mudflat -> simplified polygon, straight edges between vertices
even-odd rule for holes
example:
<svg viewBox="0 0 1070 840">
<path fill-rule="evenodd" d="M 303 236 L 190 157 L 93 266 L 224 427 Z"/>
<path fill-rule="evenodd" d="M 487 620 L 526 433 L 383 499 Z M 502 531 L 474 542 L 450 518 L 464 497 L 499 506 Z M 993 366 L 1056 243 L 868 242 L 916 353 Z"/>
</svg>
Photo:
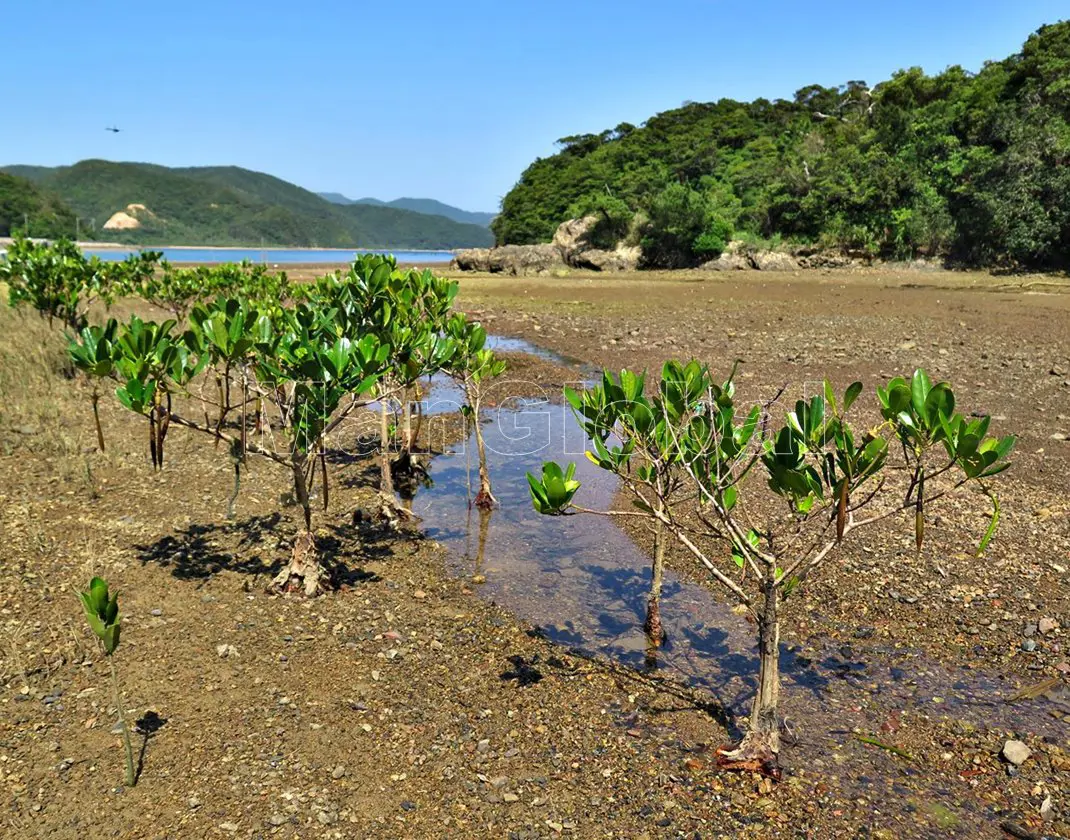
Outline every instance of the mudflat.
<svg viewBox="0 0 1070 840">
<path fill-rule="evenodd" d="M 9 804 L 0 817 L 5 835 L 32 837 L 649 837 L 883 837 L 1068 836 L 1062 809 L 1069 771 L 1066 628 L 1070 626 L 1070 286 L 1058 278 L 872 270 L 866 272 L 589 275 L 525 278 L 461 275 L 460 305 L 497 335 L 512 336 L 597 366 L 658 369 L 667 358 L 697 358 L 726 373 L 738 358 L 740 396 L 762 400 L 782 388 L 792 401 L 829 376 L 840 389 L 856 378 L 868 388 L 920 366 L 955 384 L 962 407 L 992 413 L 994 432 L 1020 434 L 1014 466 L 1001 484 L 1002 529 L 982 560 L 973 555 L 985 522 L 976 507 L 943 509 L 921 554 L 896 523 L 845 548 L 841 558 L 790 600 L 784 619 L 784 710 L 794 737 L 784 748 L 785 779 L 780 785 L 715 769 L 712 750 L 732 739 L 734 717 L 747 707 L 746 674 L 716 693 L 687 673 L 635 670 L 604 655 L 551 643 L 535 628 L 481 595 L 483 577 L 414 525 L 400 534 L 384 533 L 354 514 L 375 497 L 366 462 L 338 462 L 320 537 L 344 570 L 339 591 L 312 601 L 264 594 L 297 529 L 295 509 L 284 504 L 285 478 L 269 465 L 251 464 L 231 522 L 223 519 L 234 482 L 227 455 L 173 431 L 166 469 L 153 474 L 145 449 L 143 422 L 106 397 L 100 401 L 108 451 L 97 453 L 86 384 L 68 376 L 62 335 L 34 316 L 0 310 L 1 582 L 0 778 Z M 143 720 L 140 784 L 122 789 L 121 749 L 104 665 L 83 623 L 73 591 L 101 571 L 122 595 L 124 630 L 119 662 L 128 715 Z M 518 374 L 548 390 L 575 379 L 575 370 L 514 356 Z M 999 754 L 1011 737 L 1026 741 L 1033 755 L 1012 770 Z M 668 558 L 682 581 L 703 583 L 681 554 Z M 457 432 L 442 431 L 435 441 L 447 448 Z M 638 530 L 628 535 L 644 550 L 649 537 Z M 692 617 L 711 634 L 710 616 Z M 1040 816 L 1050 795 L 1053 820 Z"/>
</svg>

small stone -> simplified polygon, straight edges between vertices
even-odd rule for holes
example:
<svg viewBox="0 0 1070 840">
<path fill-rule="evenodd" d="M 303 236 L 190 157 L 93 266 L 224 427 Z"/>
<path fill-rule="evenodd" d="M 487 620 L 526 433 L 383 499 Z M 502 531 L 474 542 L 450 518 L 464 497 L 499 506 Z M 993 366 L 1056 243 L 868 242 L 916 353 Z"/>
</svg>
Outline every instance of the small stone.
<svg viewBox="0 0 1070 840">
<path fill-rule="evenodd" d="M 236 823 L 228 821 L 219 824 L 219 828 L 224 831 L 229 832 L 236 832 L 239 827 Z"/>
<path fill-rule="evenodd" d="M 419 600 L 427 599 L 427 593 L 421 590 L 415 590 L 413 593 L 413 597 Z"/>
<path fill-rule="evenodd" d="M 1005 742 L 1002 751 L 1002 756 L 1006 761 L 1015 766 L 1019 766 L 1025 762 L 1032 754 L 1030 749 L 1024 742 L 1017 740 L 1009 740 Z"/>
<path fill-rule="evenodd" d="M 1057 629 L 1059 625 L 1055 619 L 1048 617 L 1043 617 L 1038 623 L 1038 628 L 1041 635 L 1047 635 Z"/>
<path fill-rule="evenodd" d="M 159 617 L 163 615 L 163 611 L 159 608 L 151 610 L 150 615 L 155 617 Z"/>
<path fill-rule="evenodd" d="M 514 793 L 507 792 L 502 794 L 502 800 L 507 803 L 514 803 L 519 801 L 519 796 Z"/>
<path fill-rule="evenodd" d="M 400 807 L 405 811 L 411 811 L 416 809 L 416 804 L 408 800 L 404 800 L 406 801 L 401 802 Z"/>
<path fill-rule="evenodd" d="M 195 809 L 199 808 L 202 804 L 198 797 L 194 796 L 190 797 L 187 804 L 190 809 Z"/>
<path fill-rule="evenodd" d="M 1025 626 L 1023 630 L 1023 637 L 1028 638 L 1034 637 L 1036 633 L 1038 628 L 1037 624 L 1030 623 Z"/>
<path fill-rule="evenodd" d="M 1021 644 L 1021 649 L 1025 652 L 1033 652 L 1036 650 L 1037 644 L 1035 640 L 1027 638 Z"/>
<path fill-rule="evenodd" d="M 342 778 L 346 775 L 346 767 L 343 765 L 337 765 L 332 771 L 331 775 L 333 779 L 338 780 Z"/>
</svg>

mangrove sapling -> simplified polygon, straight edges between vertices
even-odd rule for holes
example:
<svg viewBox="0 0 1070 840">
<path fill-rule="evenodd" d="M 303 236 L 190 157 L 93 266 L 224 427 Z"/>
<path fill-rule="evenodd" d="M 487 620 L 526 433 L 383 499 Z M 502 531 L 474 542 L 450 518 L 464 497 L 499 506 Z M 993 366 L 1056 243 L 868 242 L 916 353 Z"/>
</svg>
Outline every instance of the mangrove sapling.
<svg viewBox="0 0 1070 840">
<path fill-rule="evenodd" d="M 454 313 L 446 324 L 446 335 L 453 340 L 455 351 L 446 368 L 447 372 L 461 387 L 467 404 L 462 408 L 466 421 L 472 423 L 476 440 L 479 465 L 479 490 L 473 503 L 478 507 L 488 509 L 497 506 L 497 500 L 493 496 L 480 417 L 487 381 L 502 375 L 507 367 L 506 362 L 495 357 L 492 351 L 485 347 L 487 335 L 485 330 L 480 324 L 468 321 L 462 313 Z"/>
<path fill-rule="evenodd" d="M 114 698 L 118 713 L 118 718 L 125 749 L 125 783 L 129 786 L 135 786 L 136 780 L 133 753 L 129 730 L 125 717 L 116 667 L 112 658 L 119 644 L 120 638 L 120 623 L 118 601 L 118 593 L 109 593 L 109 587 L 105 580 L 99 577 L 93 577 L 87 590 L 78 594 L 87 622 L 99 641 L 110 666 Z"/>
<path fill-rule="evenodd" d="M 454 353 L 452 343 L 442 335 L 447 315 L 457 292 L 457 284 L 434 276 L 430 271 L 399 270 L 393 257 L 367 255 L 356 260 L 345 275 L 329 275 L 321 279 L 307 294 L 311 303 L 334 312 L 334 322 L 339 333 L 375 336 L 382 345 L 389 346 L 389 362 L 379 379 L 376 392 L 380 411 L 379 462 L 379 518 L 390 524 L 409 518 L 411 513 L 398 503 L 394 485 L 394 474 L 409 475 L 414 468 L 412 453 L 414 443 L 408 406 L 410 391 L 422 377 L 442 369 Z M 401 394 L 404 427 L 396 461 L 391 456 L 391 422 L 389 401 L 394 394 Z"/>
<path fill-rule="evenodd" d="M 328 435 L 355 409 L 368 403 L 359 398 L 374 388 L 390 350 L 370 334 L 356 340 L 334 334 L 335 313 L 301 305 L 270 318 L 234 299 L 222 299 L 191 312 L 191 327 L 179 341 L 172 338 L 173 320 L 158 324 L 135 319 L 119 328 L 116 346 L 121 353 L 114 366 L 124 383 L 116 392 L 125 407 L 150 419 L 153 467 L 162 467 L 164 435 L 172 423 L 227 443 L 231 460 L 239 467 L 248 453 L 265 458 L 285 468 L 292 479 L 295 497 L 302 510 L 302 525 L 290 561 L 272 584 L 277 591 L 301 590 L 311 597 L 330 585 L 331 573 L 322 565 L 313 531 L 310 487 L 315 466 Z M 254 396 L 272 405 L 285 433 L 281 440 L 268 433 L 250 441 L 244 415 L 233 435 L 218 422 L 199 421 L 180 415 L 172 404 L 172 395 L 189 396 L 187 385 L 205 367 L 211 375 L 222 370 L 240 376 L 243 406 Z M 235 407 L 229 400 L 219 407 L 224 414 Z"/>
<path fill-rule="evenodd" d="M 114 343 L 118 325 L 114 319 L 110 319 L 102 326 L 90 325 L 83 328 L 77 338 L 68 337 L 68 346 L 70 357 L 76 368 L 85 374 L 92 387 L 91 402 L 99 452 L 105 451 L 105 442 L 99 415 L 99 406 L 100 392 L 98 383 L 101 378 L 110 377 L 114 370 L 115 349 Z"/>
<path fill-rule="evenodd" d="M 987 437 L 989 417 L 969 419 L 955 410 L 954 392 L 947 383 L 932 384 L 926 372 L 918 369 L 910 379 L 896 378 L 876 390 L 882 423 L 864 432 L 856 432 L 846 415 L 863 390 L 857 381 L 839 399 L 827 381 L 822 394 L 797 402 L 781 427 L 770 430 L 767 411 L 756 405 L 739 420 L 732 379 L 716 385 L 703 365 L 666 363 L 654 398 L 643 394 L 643 377 L 625 370 L 617 379 L 605 373 L 601 384 L 568 397 L 592 445 L 589 460 L 619 477 L 635 509 L 593 511 L 572 502 L 579 487 L 573 463 L 564 470 L 553 462 L 545 464 L 541 476 L 528 475 L 534 507 L 542 514 L 598 513 L 616 517 L 636 517 L 663 529 L 756 621 L 758 641 L 758 684 L 746 733 L 739 746 L 719 752 L 721 766 L 779 775 L 779 607 L 858 530 L 903 514 L 914 513 L 916 538 L 920 546 L 927 510 L 967 484 L 976 487 L 992 506 L 991 520 L 977 553 L 984 552 L 996 529 L 999 507 L 988 480 L 1007 468 L 1015 437 Z M 689 497 L 675 497 L 664 476 L 684 476 Z M 723 546 L 720 561 L 710 546 Z M 766 481 L 758 482 L 753 473 L 761 471 Z"/>
<path fill-rule="evenodd" d="M 104 262 L 95 257 L 87 259 L 75 244 L 63 238 L 54 243 L 38 243 L 17 237 L 8 248 L 5 261 L 0 262 L 0 280 L 8 285 L 9 305 L 14 306 L 28 304 L 52 324 L 57 320 L 72 332 L 79 332 L 87 323 L 87 312 L 93 301 L 100 300 L 108 306 L 118 296 L 139 285 L 142 279 L 153 272 L 160 253 L 143 252 L 120 262 Z"/>
</svg>

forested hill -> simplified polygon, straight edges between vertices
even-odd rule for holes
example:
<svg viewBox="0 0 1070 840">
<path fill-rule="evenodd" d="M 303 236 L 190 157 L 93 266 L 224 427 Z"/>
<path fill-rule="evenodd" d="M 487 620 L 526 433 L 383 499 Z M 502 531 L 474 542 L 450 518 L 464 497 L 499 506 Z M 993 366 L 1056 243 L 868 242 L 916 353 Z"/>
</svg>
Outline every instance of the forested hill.
<svg viewBox="0 0 1070 840">
<path fill-rule="evenodd" d="M 684 264 L 701 260 L 729 236 L 795 241 L 895 258 L 937 254 L 975 265 L 1067 266 L 1070 251 L 1070 21 L 1042 27 L 1024 45 L 1021 52 L 972 72 L 955 65 L 934 76 L 912 67 L 875 86 L 855 80 L 833 89 L 816 85 L 801 88 L 792 100 L 694 103 L 656 115 L 640 127 L 624 123 L 604 133 L 563 138 L 557 155 L 533 162 L 506 197 L 493 227 L 498 243 L 531 243 L 549 240 L 560 221 L 599 209 L 607 225 L 644 244 L 644 255 L 655 264 Z"/>
<path fill-rule="evenodd" d="M 76 218 L 74 212 L 56 196 L 40 188 L 29 180 L 0 172 L 0 236 L 7 237 L 18 231 L 33 236 L 50 238 L 63 236 L 72 237 L 76 236 Z"/>
<path fill-rule="evenodd" d="M 9 166 L 4 171 L 34 182 L 38 187 L 61 198 L 82 220 L 82 233 L 91 232 L 95 238 L 137 244 L 256 245 L 441 249 L 484 246 L 493 240 L 486 227 L 390 207 L 335 205 L 314 193 L 269 175 L 236 167 L 170 168 L 148 164 L 88 160 L 66 167 Z"/>
</svg>

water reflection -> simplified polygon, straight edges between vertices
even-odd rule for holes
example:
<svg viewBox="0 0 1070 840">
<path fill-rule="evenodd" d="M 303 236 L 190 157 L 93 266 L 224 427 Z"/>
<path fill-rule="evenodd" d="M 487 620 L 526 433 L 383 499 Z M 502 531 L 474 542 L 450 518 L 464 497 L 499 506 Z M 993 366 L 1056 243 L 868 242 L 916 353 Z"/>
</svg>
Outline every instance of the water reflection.
<svg viewBox="0 0 1070 840">
<path fill-rule="evenodd" d="M 666 570 L 661 613 L 668 638 L 661 650 L 650 649 L 643 627 L 651 561 L 608 519 L 600 517 L 543 517 L 533 513 L 524 473 L 539 470 L 544 460 L 576 461 L 583 505 L 596 508 L 608 506 L 616 494 L 616 480 L 583 457 L 585 437 L 567 408 L 545 401 L 524 400 L 485 413 L 482 419 L 494 491 L 502 506 L 492 512 L 473 511 L 470 505 L 475 448 L 473 439 L 431 462 L 432 486 L 418 491 L 412 505 L 428 535 L 446 545 L 455 572 L 480 582 L 480 593 L 540 628 L 551 640 L 589 655 L 606 656 L 637 669 L 655 670 L 709 692 L 728 715 L 745 715 L 757 684 L 756 638 L 753 627 L 714 596 L 715 589 L 688 583 Z M 827 765 L 830 740 L 846 746 L 855 732 L 878 733 L 889 718 L 906 709 L 1017 731 L 1065 736 L 1065 724 L 1047 713 L 1053 706 L 1046 700 L 1010 704 L 1003 701 L 1012 689 L 1000 674 L 939 665 L 912 649 L 867 646 L 864 658 L 848 645 L 814 637 L 801 648 L 784 645 L 780 656 L 784 686 L 782 709 L 790 728 L 806 736 L 781 756 L 786 768 Z M 925 808 L 916 808 L 894 789 L 902 778 L 869 772 L 875 760 L 871 747 L 836 751 L 838 786 L 900 804 L 909 819 L 926 823 Z M 953 805 L 959 818 L 978 826 L 994 816 L 989 803 L 966 801 L 942 788 L 940 778 L 908 767 L 913 795 L 938 808 Z M 517 680 L 537 678 L 519 665 L 508 673 Z M 527 352 L 531 346 L 514 340 L 508 348 Z"/>
</svg>

